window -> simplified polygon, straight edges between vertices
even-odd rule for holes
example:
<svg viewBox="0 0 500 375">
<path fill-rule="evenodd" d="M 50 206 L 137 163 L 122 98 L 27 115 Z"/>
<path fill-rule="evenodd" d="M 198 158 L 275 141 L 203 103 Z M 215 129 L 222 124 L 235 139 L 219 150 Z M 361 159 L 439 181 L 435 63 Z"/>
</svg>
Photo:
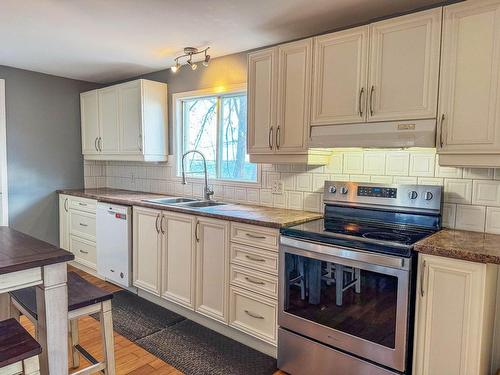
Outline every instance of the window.
<svg viewBox="0 0 500 375">
<path fill-rule="evenodd" d="M 206 158 L 208 174 L 213 179 L 247 182 L 257 182 L 257 165 L 250 163 L 246 152 L 247 126 L 246 120 L 247 116 L 247 100 L 246 93 L 240 91 L 221 95 L 209 94 L 186 97 L 181 96 L 177 103 L 178 107 L 177 112 L 177 124 L 181 129 L 178 144 L 179 175 L 181 170 L 181 162 L 182 156 L 186 151 L 193 150 L 200 151 Z M 184 164 L 186 173 L 193 177 L 203 177 L 203 161 L 198 154 L 193 153 L 186 156 Z"/>
</svg>

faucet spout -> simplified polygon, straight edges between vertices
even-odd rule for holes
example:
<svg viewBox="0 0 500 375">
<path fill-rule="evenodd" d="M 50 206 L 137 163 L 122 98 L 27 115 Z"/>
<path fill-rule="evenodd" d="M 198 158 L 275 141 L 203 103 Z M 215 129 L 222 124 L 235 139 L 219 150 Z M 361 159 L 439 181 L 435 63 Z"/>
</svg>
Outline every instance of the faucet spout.
<svg viewBox="0 0 500 375">
<path fill-rule="evenodd" d="M 204 191 L 204 199 L 206 200 L 210 200 L 210 198 L 214 193 L 213 191 L 208 184 L 208 174 L 206 160 L 204 154 L 197 150 L 189 150 L 183 154 L 181 162 L 182 174 L 182 184 L 186 184 L 187 183 L 186 179 L 186 175 L 184 163 L 185 158 L 188 154 L 193 153 L 200 155 L 203 161 L 204 171 L 204 180 L 205 184 Z"/>
</svg>

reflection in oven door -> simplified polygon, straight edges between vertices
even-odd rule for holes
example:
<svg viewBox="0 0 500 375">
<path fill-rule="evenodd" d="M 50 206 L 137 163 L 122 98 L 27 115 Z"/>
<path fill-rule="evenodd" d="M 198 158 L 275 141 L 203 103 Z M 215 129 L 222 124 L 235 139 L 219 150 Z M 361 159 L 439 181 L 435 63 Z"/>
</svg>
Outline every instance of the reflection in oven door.
<svg viewBox="0 0 500 375">
<path fill-rule="evenodd" d="M 391 348 L 395 348 L 397 294 L 398 286 L 398 277 L 387 275 L 337 263 L 313 259 L 287 253 L 285 259 L 285 293 L 284 310 L 288 313 L 339 331 Z"/>
</svg>

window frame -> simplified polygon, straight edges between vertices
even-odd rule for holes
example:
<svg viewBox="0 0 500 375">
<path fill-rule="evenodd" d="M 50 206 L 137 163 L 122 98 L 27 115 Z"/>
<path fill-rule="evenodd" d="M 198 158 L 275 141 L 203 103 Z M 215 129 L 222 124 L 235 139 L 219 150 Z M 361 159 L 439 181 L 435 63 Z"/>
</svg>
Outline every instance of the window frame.
<svg viewBox="0 0 500 375">
<path fill-rule="evenodd" d="M 197 98 L 227 96 L 243 94 L 247 94 L 247 84 L 234 84 L 232 85 L 226 85 L 191 91 L 176 93 L 172 95 L 173 115 L 173 137 L 174 141 L 173 148 L 173 157 L 175 160 L 175 175 L 177 179 L 181 178 L 181 164 L 182 157 L 181 153 L 183 149 L 183 134 L 184 130 L 183 117 L 183 101 Z M 210 181 L 213 181 L 216 185 L 218 182 L 229 183 L 234 186 L 238 186 L 261 187 L 261 165 L 256 163 L 256 181 L 237 180 L 209 177 Z M 187 174 L 187 181 L 193 183 L 203 183 L 204 177 L 191 176 Z M 221 156 L 220 143 L 219 139 L 216 152 L 217 164 L 217 174 L 221 173 L 218 169 L 221 161 L 219 160 Z M 221 117 L 221 109 L 220 101 L 218 100 L 217 123 L 220 127 Z M 220 137 L 220 133 L 218 130 L 217 137 Z M 247 135 L 248 133 L 248 122 L 247 124 Z"/>
</svg>

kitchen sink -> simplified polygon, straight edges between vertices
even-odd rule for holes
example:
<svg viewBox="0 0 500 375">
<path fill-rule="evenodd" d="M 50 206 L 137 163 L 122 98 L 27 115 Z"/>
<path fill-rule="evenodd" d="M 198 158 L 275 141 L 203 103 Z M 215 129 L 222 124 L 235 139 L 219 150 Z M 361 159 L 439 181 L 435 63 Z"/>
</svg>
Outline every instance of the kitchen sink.
<svg viewBox="0 0 500 375">
<path fill-rule="evenodd" d="M 194 201 L 196 202 L 185 203 L 181 205 L 184 207 L 199 208 L 210 207 L 215 206 L 226 205 L 227 203 L 212 201 Z"/>
<path fill-rule="evenodd" d="M 198 203 L 198 199 L 188 198 L 179 197 L 177 198 L 167 198 L 151 199 L 147 199 L 143 201 L 159 204 L 170 205 L 185 203 L 189 202 Z"/>
</svg>

